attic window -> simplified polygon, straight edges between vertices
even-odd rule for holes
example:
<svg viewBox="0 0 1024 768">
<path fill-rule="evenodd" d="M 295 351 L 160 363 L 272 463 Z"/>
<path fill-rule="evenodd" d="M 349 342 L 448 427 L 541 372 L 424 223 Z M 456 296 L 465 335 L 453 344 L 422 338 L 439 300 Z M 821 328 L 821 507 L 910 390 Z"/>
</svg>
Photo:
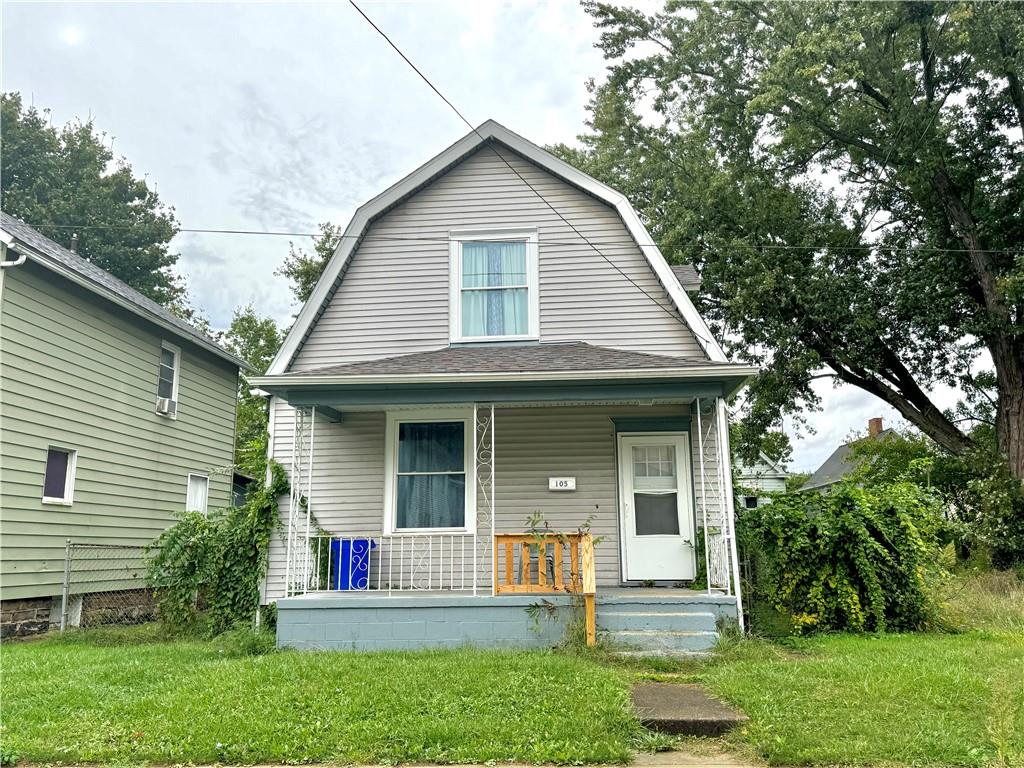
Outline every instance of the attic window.
<svg viewBox="0 0 1024 768">
<path fill-rule="evenodd" d="M 451 286 L 451 340 L 459 342 L 534 339 L 538 338 L 537 239 L 536 230 L 489 230 L 455 232 L 451 234 L 450 264 Z"/>
</svg>

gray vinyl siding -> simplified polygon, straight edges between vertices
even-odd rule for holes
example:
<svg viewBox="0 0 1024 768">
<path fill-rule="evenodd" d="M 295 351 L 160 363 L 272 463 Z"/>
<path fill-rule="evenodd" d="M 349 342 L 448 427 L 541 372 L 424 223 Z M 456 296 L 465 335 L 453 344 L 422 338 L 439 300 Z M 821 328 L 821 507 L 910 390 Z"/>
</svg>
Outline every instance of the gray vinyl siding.
<svg viewBox="0 0 1024 768">
<path fill-rule="evenodd" d="M 510 170 L 492 148 L 486 146 L 370 225 L 337 290 L 293 362 L 293 371 L 436 349 L 449 344 L 449 230 L 480 227 L 533 227 L 538 228 L 540 333 L 542 341 L 581 341 L 628 350 L 701 358 L 705 356 L 692 333 L 674 311 L 666 293 L 614 209 L 501 147 L 502 155 L 588 240 L 615 243 L 599 247 L 615 266 L 596 253 Z"/>
<path fill-rule="evenodd" d="M 184 508 L 188 472 L 209 474 L 209 508 L 229 504 L 233 453 L 237 368 L 188 342 L 169 335 L 30 262 L 4 271 L 0 308 L 0 570 L 5 599 L 60 594 L 65 539 L 116 544 L 147 544 L 173 521 L 173 513 Z M 77 467 L 72 506 L 43 504 L 41 498 L 48 445 L 77 450 Z M 160 345 L 165 340 L 181 348 L 177 420 L 155 414 Z"/>
<path fill-rule="evenodd" d="M 524 533 L 529 515 L 540 510 L 555 530 L 574 531 L 592 515 L 592 532 L 603 539 L 595 552 L 599 586 L 620 584 L 617 458 L 614 417 L 685 415 L 690 411 L 686 405 L 668 406 L 590 405 L 572 406 L 497 408 L 495 426 L 495 531 Z M 347 412 L 341 424 L 317 419 L 313 464 L 311 506 L 318 526 L 330 535 L 381 536 L 384 516 L 385 438 L 385 412 Z M 700 444 L 694 416 L 690 435 L 696 528 L 702 525 L 701 498 L 705 498 L 710 526 L 720 525 L 719 469 L 714 418 L 709 416 L 701 420 L 704 431 L 704 494 L 701 493 Z M 278 402 L 274 407 L 274 457 L 288 470 L 291 459 L 292 409 Z M 280 533 L 272 541 L 265 599 L 272 600 L 282 596 L 285 566 L 285 549 Z M 549 476 L 575 476 L 578 490 L 571 492 L 550 492 L 547 487 Z M 478 562 L 481 587 L 489 591 L 492 571 L 489 555 Z M 282 524 L 287 520 L 287 499 L 281 501 Z M 477 535 L 489 537 L 490 527 L 480 524 Z M 485 504 L 478 493 L 478 520 Z"/>
</svg>

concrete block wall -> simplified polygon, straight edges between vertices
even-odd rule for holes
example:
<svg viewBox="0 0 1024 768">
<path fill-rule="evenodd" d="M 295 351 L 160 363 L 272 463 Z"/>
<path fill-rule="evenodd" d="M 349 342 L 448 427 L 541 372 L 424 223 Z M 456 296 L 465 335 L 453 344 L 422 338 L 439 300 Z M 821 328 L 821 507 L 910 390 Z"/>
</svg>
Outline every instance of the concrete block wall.
<svg viewBox="0 0 1024 768">
<path fill-rule="evenodd" d="M 277 634 L 278 646 L 309 650 L 393 650 L 472 645 L 481 647 L 546 648 L 554 646 L 563 638 L 569 610 L 569 598 L 562 596 L 539 595 L 535 596 L 431 596 L 420 597 L 320 596 L 287 598 L 278 601 Z M 555 605 L 554 616 L 543 615 L 535 622 L 528 613 L 529 606 L 543 600 Z"/>
</svg>

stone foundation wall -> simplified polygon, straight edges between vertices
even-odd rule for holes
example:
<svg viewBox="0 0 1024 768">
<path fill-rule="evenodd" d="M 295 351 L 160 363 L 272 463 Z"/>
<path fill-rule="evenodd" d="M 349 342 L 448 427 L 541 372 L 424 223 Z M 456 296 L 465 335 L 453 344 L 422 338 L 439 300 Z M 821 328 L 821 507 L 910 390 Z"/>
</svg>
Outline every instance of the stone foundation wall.
<svg viewBox="0 0 1024 768">
<path fill-rule="evenodd" d="M 78 626 L 85 627 L 140 624 L 155 619 L 157 610 L 153 592 L 145 588 L 95 593 L 82 596 L 81 614 Z"/>
<path fill-rule="evenodd" d="M 59 622 L 59 600 L 57 600 L 58 608 L 52 611 L 54 600 L 50 597 L 42 597 L 0 601 L 0 638 L 24 637 L 48 631 L 52 613 Z"/>
</svg>

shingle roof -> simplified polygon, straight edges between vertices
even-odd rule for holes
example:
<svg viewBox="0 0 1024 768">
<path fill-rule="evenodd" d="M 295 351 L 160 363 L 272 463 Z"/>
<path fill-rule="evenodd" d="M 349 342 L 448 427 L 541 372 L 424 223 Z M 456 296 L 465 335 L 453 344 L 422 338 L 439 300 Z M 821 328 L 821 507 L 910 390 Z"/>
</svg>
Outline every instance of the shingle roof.
<svg viewBox="0 0 1024 768">
<path fill-rule="evenodd" d="M 672 271 L 685 291 L 691 291 L 698 290 L 701 285 L 700 277 L 693 265 L 689 264 L 684 264 L 680 265 L 671 265 Z"/>
<path fill-rule="evenodd" d="M 500 345 L 458 346 L 361 362 L 317 368 L 286 374 L 285 378 L 311 376 L 415 375 L 419 374 L 557 372 L 705 367 L 721 367 L 724 373 L 734 366 L 729 363 L 712 362 L 705 359 L 689 359 L 606 348 L 583 342 Z"/>
<path fill-rule="evenodd" d="M 866 438 L 861 438 L 852 442 L 841 444 L 832 453 L 802 486 L 800 490 L 809 490 L 829 486 L 839 482 L 854 472 L 859 465 L 853 454 L 853 448 L 855 444 Z M 880 432 L 874 439 L 880 439 L 895 433 L 893 429 L 887 429 Z"/>
<path fill-rule="evenodd" d="M 0 227 L 23 245 L 55 263 L 57 267 L 70 271 L 83 280 L 85 285 L 101 296 L 117 299 L 127 303 L 132 311 L 171 330 L 186 339 L 196 343 L 241 367 L 248 368 L 246 363 L 225 350 L 212 338 L 104 270 L 43 235 L 22 221 L 4 212 L 0 212 Z M 35 259 L 45 266 L 52 266 L 43 261 Z"/>
</svg>

